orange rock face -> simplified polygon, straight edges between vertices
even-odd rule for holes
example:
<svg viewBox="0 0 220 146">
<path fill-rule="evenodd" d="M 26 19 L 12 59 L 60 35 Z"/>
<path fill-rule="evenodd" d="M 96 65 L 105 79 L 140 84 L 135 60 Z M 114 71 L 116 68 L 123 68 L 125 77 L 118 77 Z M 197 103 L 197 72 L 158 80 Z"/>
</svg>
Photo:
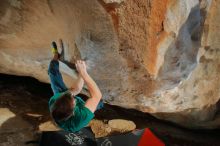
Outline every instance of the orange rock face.
<svg viewBox="0 0 220 146">
<path fill-rule="evenodd" d="M 155 75 L 156 70 L 155 65 L 156 67 L 157 55 L 157 46 L 164 38 L 167 35 L 164 29 L 163 22 L 165 18 L 168 2 L 168 0 L 159 0 L 157 1 L 152 1 L 151 8 L 149 16 L 149 33 L 147 37 L 147 48 L 149 49 L 144 49 L 147 51 L 144 51 L 144 63 L 146 66 L 150 74 Z"/>
<path fill-rule="evenodd" d="M 136 60 L 142 63 L 151 75 L 155 75 L 157 55 L 157 46 L 166 35 L 166 32 L 164 31 L 163 22 L 165 18 L 168 2 L 168 0 L 164 0 L 150 1 L 146 2 L 145 0 L 139 0 L 137 1 L 129 0 L 122 4 L 111 3 L 106 5 L 102 0 L 100 2 L 106 10 L 112 17 L 113 22 L 118 35 L 120 39 L 120 45 L 122 50 L 126 47 L 134 50 L 139 53 L 137 56 L 133 56 Z M 124 46 L 127 44 L 129 46 Z"/>
</svg>

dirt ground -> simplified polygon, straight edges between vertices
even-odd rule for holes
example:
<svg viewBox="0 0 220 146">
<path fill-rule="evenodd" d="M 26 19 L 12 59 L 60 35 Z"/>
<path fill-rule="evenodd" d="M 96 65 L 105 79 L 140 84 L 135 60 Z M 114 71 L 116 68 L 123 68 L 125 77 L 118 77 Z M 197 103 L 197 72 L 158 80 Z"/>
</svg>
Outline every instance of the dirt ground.
<svg viewBox="0 0 220 146">
<path fill-rule="evenodd" d="M 34 140 L 38 138 L 41 130 L 48 129 L 56 129 L 51 123 L 51 119 L 49 115 L 48 108 L 48 101 L 52 93 L 49 85 L 41 83 L 34 79 L 25 77 L 18 77 L 0 74 L 0 143 L 1 146 L 24 146 L 26 141 Z M 137 129 L 145 128 L 148 127 L 168 146 L 216 146 L 220 145 L 220 130 L 193 130 L 185 129 L 174 124 L 156 119 L 148 114 L 142 113 L 135 110 L 131 110 L 125 109 L 115 106 L 105 105 L 105 108 L 95 113 L 95 119 L 91 124 L 98 137 L 107 135 L 112 134 L 117 134 L 123 131 L 112 131 L 108 126 L 109 120 L 116 119 L 122 119 L 132 121 L 134 122 Z M 97 132 L 100 127 L 105 130 L 98 133 Z M 135 127 L 130 122 L 129 124 L 131 129 Z"/>
</svg>

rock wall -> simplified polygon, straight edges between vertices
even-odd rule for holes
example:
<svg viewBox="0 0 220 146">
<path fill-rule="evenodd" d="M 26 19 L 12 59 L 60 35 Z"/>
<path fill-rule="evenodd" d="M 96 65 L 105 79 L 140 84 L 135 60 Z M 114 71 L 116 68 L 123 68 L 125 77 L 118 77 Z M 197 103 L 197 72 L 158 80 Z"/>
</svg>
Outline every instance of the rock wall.
<svg viewBox="0 0 220 146">
<path fill-rule="evenodd" d="M 66 59 L 71 62 L 79 58 L 87 58 L 88 70 L 102 90 L 105 101 L 109 103 L 127 108 L 132 108 L 150 113 L 156 117 L 174 122 L 186 127 L 197 128 L 216 128 L 220 126 L 219 122 L 219 98 L 220 96 L 218 71 L 219 69 L 219 38 L 218 34 L 219 28 L 219 0 L 120 0 L 83 0 L 79 1 L 73 0 L 41 0 L 37 1 L 21 0 L 0 0 L 0 73 L 31 76 L 48 83 L 47 67 L 51 58 L 50 47 L 50 42 L 62 38 L 64 42 L 65 52 Z M 65 82 L 69 86 L 77 81 L 77 74 L 61 63 L 61 68 Z"/>
</svg>

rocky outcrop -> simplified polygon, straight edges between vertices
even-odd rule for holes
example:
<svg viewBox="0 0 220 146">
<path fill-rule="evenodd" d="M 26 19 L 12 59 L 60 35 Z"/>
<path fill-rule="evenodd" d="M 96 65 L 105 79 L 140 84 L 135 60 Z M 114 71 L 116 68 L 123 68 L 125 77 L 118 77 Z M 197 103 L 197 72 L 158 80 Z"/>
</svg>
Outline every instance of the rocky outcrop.
<svg viewBox="0 0 220 146">
<path fill-rule="evenodd" d="M 219 7 L 219 1 L 212 1 L 209 11 L 205 20 L 204 21 L 205 9 L 204 5 L 200 5 L 201 10 L 200 11 L 201 16 L 204 16 L 201 19 L 203 25 L 200 26 L 200 31 L 202 39 L 198 42 L 200 46 L 196 54 L 195 58 L 196 64 L 192 69 L 189 75 L 179 83 L 179 85 L 172 89 L 160 93 L 160 97 L 163 101 L 167 100 L 164 98 L 170 97 L 169 106 L 163 107 L 167 109 L 175 109 L 175 112 L 178 111 L 180 112 L 176 115 L 172 114 L 168 114 L 168 117 L 160 114 L 157 115 L 166 118 L 171 119 L 176 122 L 185 121 L 184 125 L 187 125 L 192 127 L 196 126 L 213 128 L 217 126 L 218 128 L 219 118 L 218 112 L 219 108 L 218 101 L 219 103 L 219 77 L 218 73 L 219 67 L 219 54 L 218 56 L 219 41 L 217 41 L 219 37 L 217 32 L 219 31 L 218 25 L 219 19 L 218 15 L 220 14 Z M 192 43 L 199 38 L 194 34 L 191 37 Z M 192 32 L 200 33 L 198 30 L 192 30 Z M 192 45 L 195 46 L 196 44 Z"/>
<path fill-rule="evenodd" d="M 198 128 L 214 128 L 219 127 L 218 102 L 220 96 L 218 71 L 219 65 L 219 37 L 217 32 L 219 31 L 219 0 L 146 0 L 87 0 L 75 1 L 67 0 L 63 1 L 59 0 L 43 0 L 30 2 L 27 0 L 1 0 L 0 6 L 0 73 L 31 76 L 45 82 L 49 82 L 47 74 L 47 67 L 51 57 L 50 48 L 50 42 L 62 38 L 64 42 L 66 59 L 71 62 L 78 58 L 86 58 L 89 72 L 95 79 L 102 90 L 105 101 L 111 104 L 118 105 L 127 108 L 132 108 L 147 112 L 159 118 L 171 121 L 187 127 Z M 62 63 L 61 68 L 65 80 L 68 86 L 74 83 L 77 79 L 77 74 Z"/>
</svg>

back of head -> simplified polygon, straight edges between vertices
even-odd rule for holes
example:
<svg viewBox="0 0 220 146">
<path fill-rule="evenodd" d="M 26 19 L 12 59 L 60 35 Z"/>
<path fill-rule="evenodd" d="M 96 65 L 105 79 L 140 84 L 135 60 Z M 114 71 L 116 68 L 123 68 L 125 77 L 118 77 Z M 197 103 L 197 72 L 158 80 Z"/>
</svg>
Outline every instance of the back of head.
<svg viewBox="0 0 220 146">
<path fill-rule="evenodd" d="M 52 117 L 56 120 L 54 121 L 59 121 L 64 120 L 71 116 L 73 114 L 74 104 L 74 99 L 71 94 L 67 92 L 67 93 L 64 94 L 54 103 L 52 111 Z"/>
</svg>

